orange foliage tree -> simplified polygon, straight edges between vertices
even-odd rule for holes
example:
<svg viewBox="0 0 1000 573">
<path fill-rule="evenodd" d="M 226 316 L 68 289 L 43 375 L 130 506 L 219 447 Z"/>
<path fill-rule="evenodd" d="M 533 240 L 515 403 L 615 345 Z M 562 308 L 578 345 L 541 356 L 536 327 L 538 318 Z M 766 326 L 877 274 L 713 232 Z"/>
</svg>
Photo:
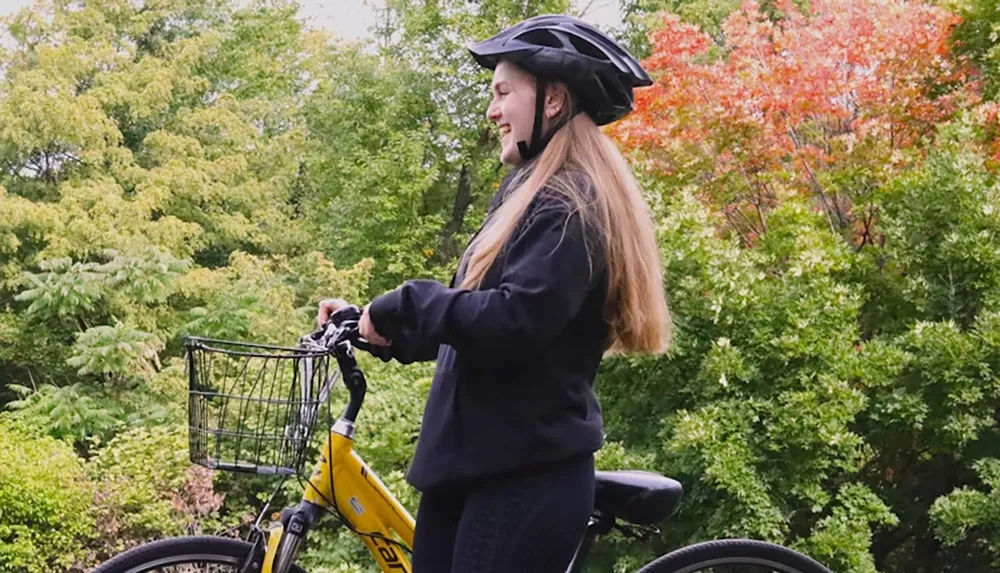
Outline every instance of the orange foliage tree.
<svg viewBox="0 0 1000 573">
<path fill-rule="evenodd" d="M 788 0 L 779 3 L 784 17 L 770 20 L 755 0 L 748 0 L 723 23 L 724 45 L 717 45 L 710 37 L 671 14 L 664 15 L 662 27 L 651 35 L 652 55 L 643 63 L 656 78 L 655 86 L 637 91 L 637 111 L 609 131 L 648 173 L 696 185 L 700 194 L 722 210 L 730 227 L 748 243 L 767 230 L 767 214 L 783 196 L 802 192 L 814 198 L 816 208 L 825 212 L 831 228 L 847 235 L 859 248 L 874 239 L 873 222 L 878 218 L 871 191 L 887 178 L 919 158 L 936 125 L 979 101 L 979 82 L 970 65 L 949 53 L 949 36 L 960 20 L 953 14 L 918 0 L 813 0 L 805 13 Z"/>
</svg>

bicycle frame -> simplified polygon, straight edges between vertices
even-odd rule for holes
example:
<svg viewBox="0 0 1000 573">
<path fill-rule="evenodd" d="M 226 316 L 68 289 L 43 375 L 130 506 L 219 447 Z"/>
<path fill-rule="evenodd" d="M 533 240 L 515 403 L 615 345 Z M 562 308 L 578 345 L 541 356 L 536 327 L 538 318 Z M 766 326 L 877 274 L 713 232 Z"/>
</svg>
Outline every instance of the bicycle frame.
<svg viewBox="0 0 1000 573">
<path fill-rule="evenodd" d="M 319 462 L 309 481 L 310 485 L 302 500 L 325 510 L 329 505 L 328 500 L 335 500 L 350 528 L 365 533 L 373 533 L 390 538 L 393 531 L 398 536 L 399 542 L 412 550 L 415 527 L 415 521 L 367 464 L 353 449 L 353 427 L 341 419 L 330 433 L 324 443 Z M 407 555 L 394 544 L 369 535 L 359 535 L 365 545 L 384 573 L 409 573 L 413 570 Z M 579 573 L 583 567 L 583 559 L 596 536 L 609 530 L 608 523 L 598 520 L 592 520 L 567 569 L 567 573 Z M 262 573 L 277 573 L 273 567 L 285 529 L 279 522 L 269 533 Z M 331 471 L 334 486 L 331 492 Z"/>
<path fill-rule="evenodd" d="M 406 547 L 412 550 L 415 522 L 408 512 L 387 489 L 379 478 L 353 449 L 353 439 L 338 432 L 347 430 L 351 426 L 342 425 L 330 432 L 324 444 L 319 463 L 309 482 L 310 486 L 303 499 L 324 508 L 328 506 L 327 500 L 336 498 L 337 507 L 350 508 L 342 514 L 352 529 L 389 537 L 391 532 L 395 532 Z M 412 569 L 408 557 L 392 543 L 381 541 L 376 537 L 361 535 L 361 539 L 384 573 L 410 573 Z M 596 536 L 609 530 L 608 523 L 592 520 L 567 569 L 567 573 L 578 573 L 582 571 L 584 557 Z M 284 527 L 279 523 L 269 532 L 268 543 L 262 573 L 274 573 L 273 566 L 278 547 L 284 533 Z M 333 472 L 334 492 L 330 491 L 330 471 Z"/>
<path fill-rule="evenodd" d="M 303 497 L 304 501 L 324 509 L 330 506 L 329 500 L 334 500 L 348 526 L 354 530 L 391 538 L 393 531 L 407 548 L 412 548 L 415 523 L 413 518 L 388 490 L 382 481 L 353 449 L 353 425 L 341 419 L 325 440 L 319 462 L 309 481 L 309 486 Z M 409 573 L 412 567 L 406 554 L 393 544 L 371 535 L 360 535 L 362 540 L 382 570 L 388 573 Z M 273 567 L 285 529 L 283 524 L 278 524 L 269 533 L 262 573 L 275 573 Z"/>
</svg>

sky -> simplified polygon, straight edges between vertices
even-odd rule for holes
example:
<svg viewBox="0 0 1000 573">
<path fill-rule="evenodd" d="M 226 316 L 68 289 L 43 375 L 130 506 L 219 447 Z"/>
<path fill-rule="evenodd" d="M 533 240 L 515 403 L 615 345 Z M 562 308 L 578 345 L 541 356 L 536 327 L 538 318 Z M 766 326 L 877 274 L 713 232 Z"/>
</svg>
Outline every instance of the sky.
<svg viewBox="0 0 1000 573">
<path fill-rule="evenodd" d="M 368 30 L 374 22 L 374 7 L 385 5 L 383 0 L 299 0 L 303 16 L 313 25 L 326 28 L 336 36 L 349 41 L 359 40 L 369 36 Z M 588 7 L 582 19 L 603 28 L 620 23 L 619 8 L 619 0 L 573 0 L 576 7 Z M 33 4 L 35 0 L 0 0 L 0 15 L 7 15 Z"/>
</svg>

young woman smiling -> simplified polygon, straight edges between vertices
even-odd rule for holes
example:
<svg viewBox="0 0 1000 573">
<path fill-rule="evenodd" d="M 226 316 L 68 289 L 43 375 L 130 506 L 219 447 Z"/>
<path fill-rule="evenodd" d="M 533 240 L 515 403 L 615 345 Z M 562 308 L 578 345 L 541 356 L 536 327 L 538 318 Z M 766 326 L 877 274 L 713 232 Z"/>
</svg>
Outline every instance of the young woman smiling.
<svg viewBox="0 0 1000 573">
<path fill-rule="evenodd" d="M 651 85 L 651 79 L 625 50 L 594 27 L 569 16 L 538 16 L 469 48 L 477 63 L 494 71 L 487 117 L 500 128 L 502 162 L 513 166 L 490 203 L 485 223 L 470 243 L 449 286 L 428 280 L 412 280 L 372 301 L 362 314 L 361 334 L 371 342 L 391 346 L 393 356 L 403 363 L 438 359 L 408 480 L 421 492 L 413 559 L 415 573 L 563 572 L 586 528 L 594 497 L 594 453 L 603 444 L 603 424 L 594 382 L 602 357 L 609 352 L 661 352 L 668 346 L 671 322 L 664 293 L 653 224 L 639 189 L 622 155 L 597 126 L 621 119 L 633 109 L 633 87 Z M 321 322 L 346 302 L 336 299 L 322 301 L 318 318 Z"/>
</svg>

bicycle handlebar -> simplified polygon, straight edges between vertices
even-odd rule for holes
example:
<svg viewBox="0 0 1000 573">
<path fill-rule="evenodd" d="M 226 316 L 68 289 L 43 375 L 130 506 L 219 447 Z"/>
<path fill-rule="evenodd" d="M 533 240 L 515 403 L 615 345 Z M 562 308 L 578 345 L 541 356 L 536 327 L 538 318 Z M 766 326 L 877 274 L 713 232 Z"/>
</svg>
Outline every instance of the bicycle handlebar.
<svg viewBox="0 0 1000 573">
<path fill-rule="evenodd" d="M 323 345 L 328 349 L 332 349 L 345 340 L 355 347 L 365 351 L 385 362 L 389 362 L 392 358 L 390 347 L 373 344 L 361 336 L 359 330 L 359 324 L 362 313 L 361 309 L 354 305 L 348 305 L 334 312 L 323 326 L 309 335 L 310 339 Z"/>
</svg>

